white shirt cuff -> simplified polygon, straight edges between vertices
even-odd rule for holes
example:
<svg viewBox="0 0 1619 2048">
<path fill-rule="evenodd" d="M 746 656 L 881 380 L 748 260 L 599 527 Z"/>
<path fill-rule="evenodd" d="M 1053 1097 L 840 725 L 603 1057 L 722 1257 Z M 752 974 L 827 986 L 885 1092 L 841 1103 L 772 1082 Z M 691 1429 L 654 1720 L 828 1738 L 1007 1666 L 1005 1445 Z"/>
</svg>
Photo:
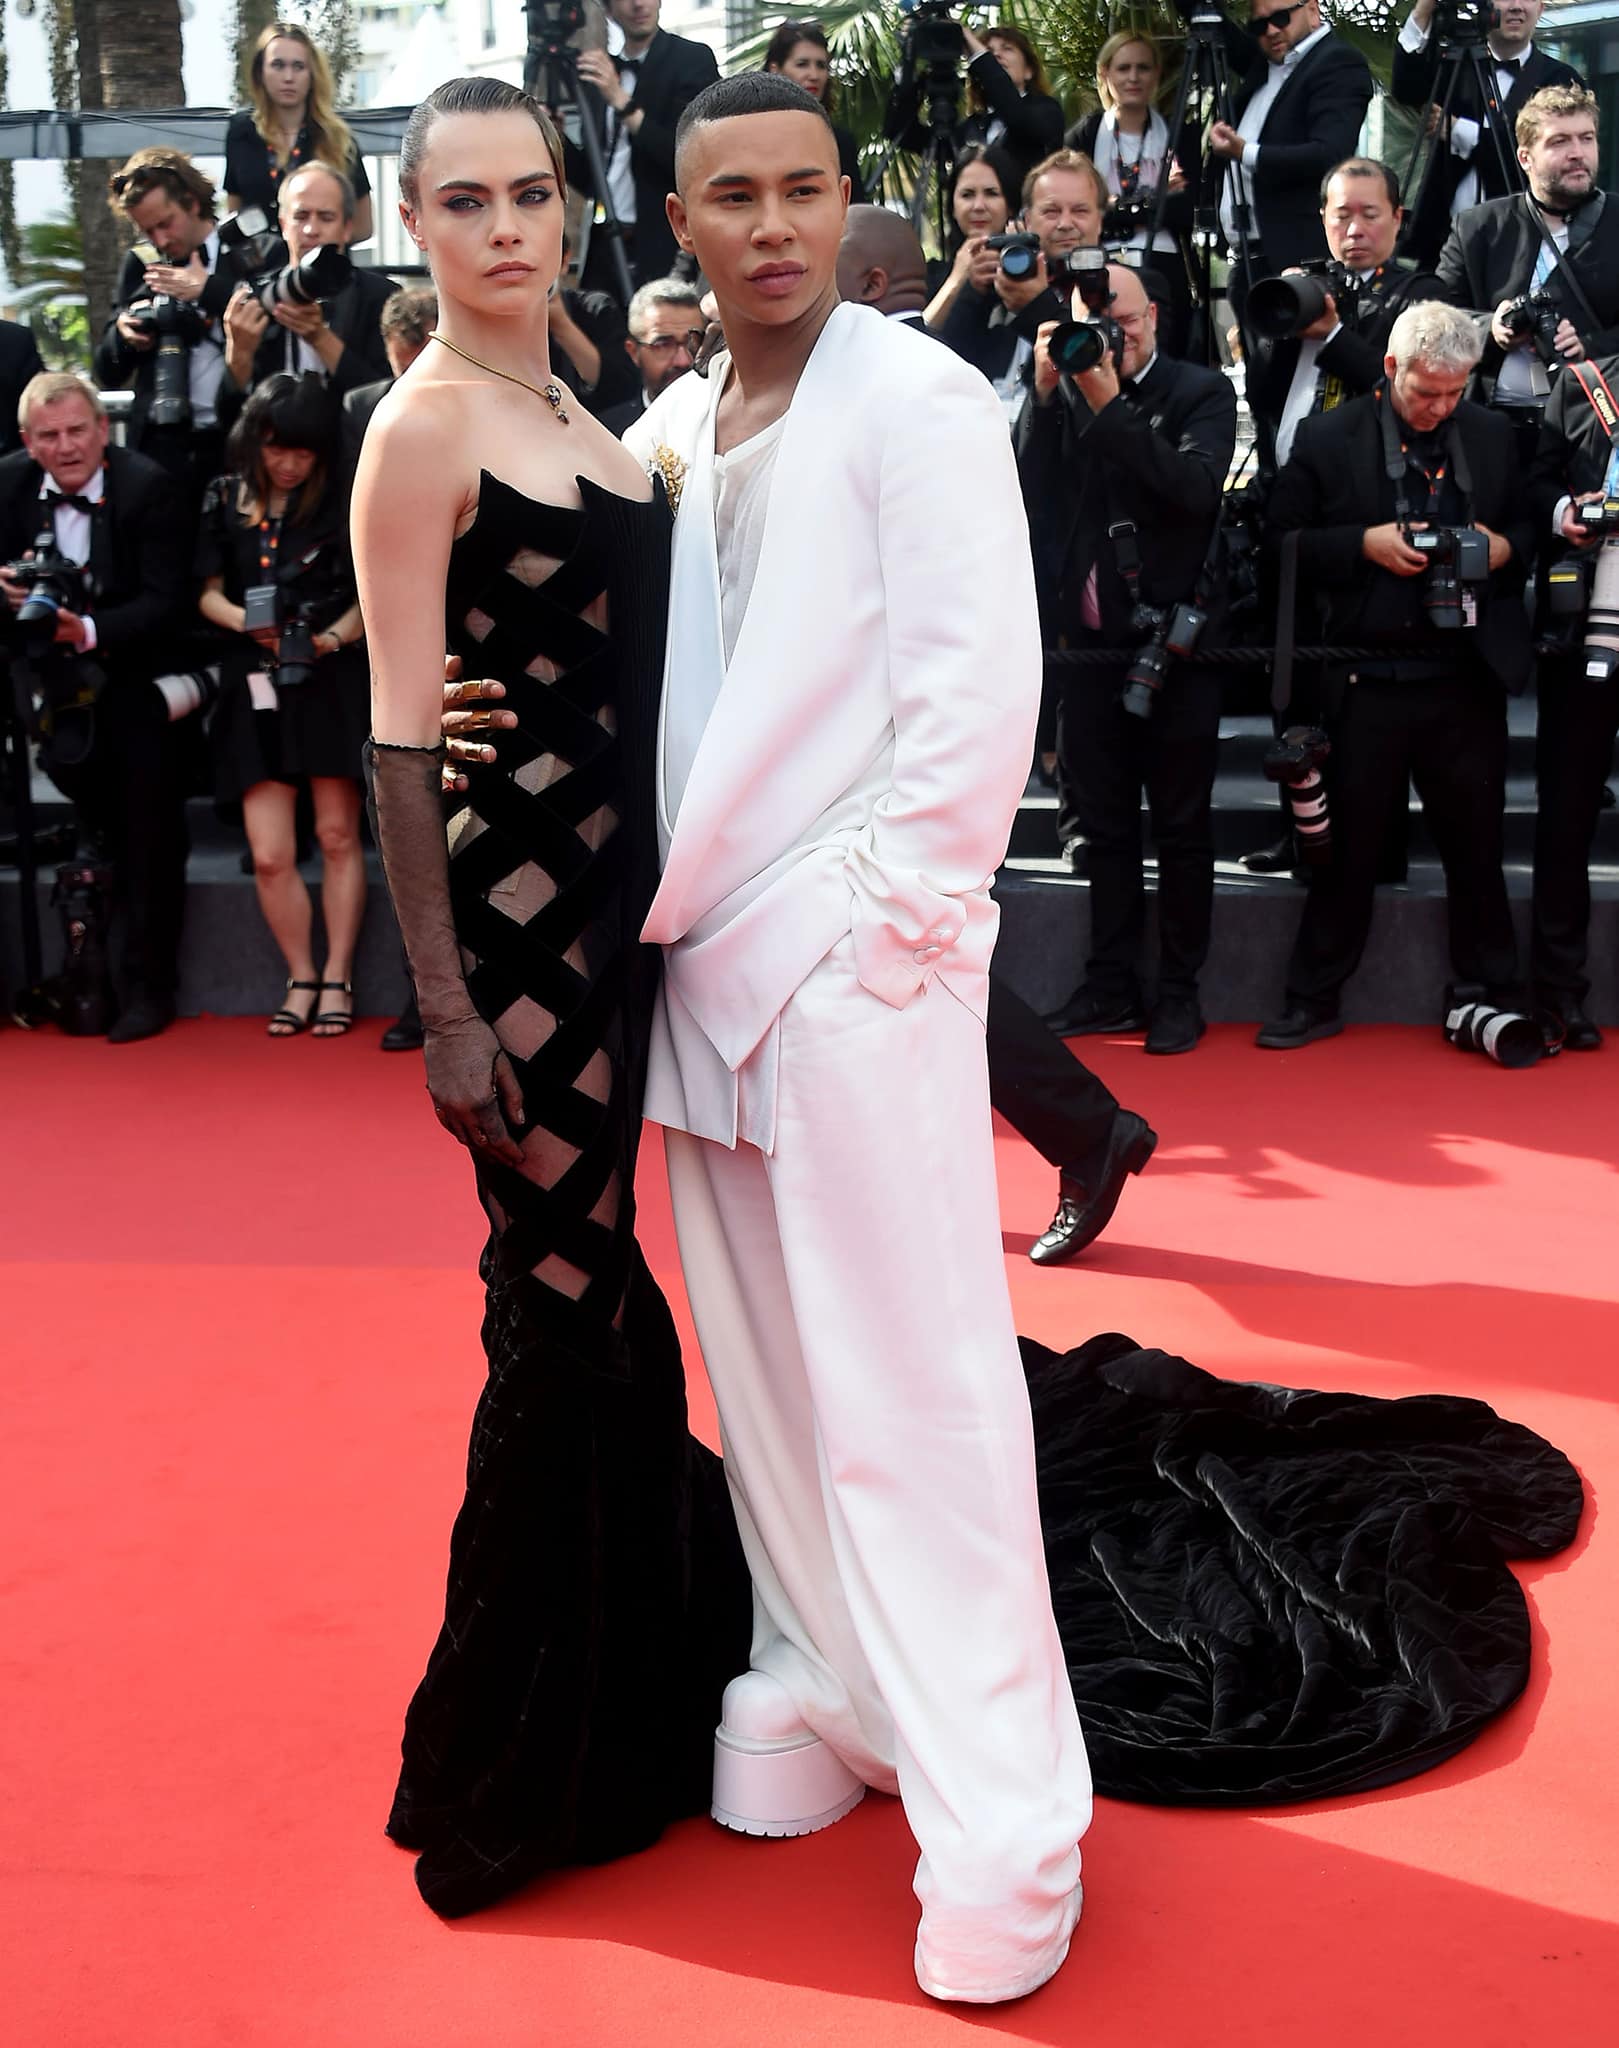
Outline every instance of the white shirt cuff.
<svg viewBox="0 0 1619 2048">
<path fill-rule="evenodd" d="M 1413 15 L 1407 17 L 1399 33 L 1398 44 L 1400 48 L 1414 54 L 1418 54 L 1425 50 L 1430 38 L 1430 31 L 1417 23 Z"/>
<path fill-rule="evenodd" d="M 1334 340 L 1343 330 L 1343 324 L 1340 319 L 1325 336 L 1320 337 L 1318 344 L 1318 353 Z"/>
<path fill-rule="evenodd" d="M 1477 146 L 1481 131 L 1479 122 L 1463 117 L 1454 117 L 1452 121 L 1450 146 L 1453 153 L 1465 159 L 1470 159 Z"/>
<path fill-rule="evenodd" d="M 1260 143 L 1256 140 L 1248 140 L 1240 160 L 1244 171 L 1251 171 L 1258 163 L 1260 152 Z"/>
<path fill-rule="evenodd" d="M 94 652 L 98 644 L 96 624 L 93 618 L 87 615 L 80 615 L 85 637 L 80 651 L 85 653 Z"/>
<path fill-rule="evenodd" d="M 1573 501 L 1571 495 L 1566 494 L 1557 501 L 1552 517 L 1552 532 L 1559 539 L 1563 539 L 1562 525 L 1572 506 Z"/>
</svg>

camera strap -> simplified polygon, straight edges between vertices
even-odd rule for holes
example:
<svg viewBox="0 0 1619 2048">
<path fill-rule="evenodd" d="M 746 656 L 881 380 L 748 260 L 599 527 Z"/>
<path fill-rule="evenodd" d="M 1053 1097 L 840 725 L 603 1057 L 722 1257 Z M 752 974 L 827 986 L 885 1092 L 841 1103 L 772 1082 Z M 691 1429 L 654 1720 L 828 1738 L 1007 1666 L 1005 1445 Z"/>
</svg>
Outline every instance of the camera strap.
<svg viewBox="0 0 1619 2048">
<path fill-rule="evenodd" d="M 281 536 L 281 520 L 264 517 L 259 523 L 259 563 L 261 579 L 266 582 L 274 582 L 277 577 L 277 567 Z"/>
<path fill-rule="evenodd" d="M 1569 372 L 1579 384 L 1607 434 L 1611 447 L 1619 450 L 1619 405 L 1601 370 L 1593 361 L 1570 363 Z M 1595 378 L 1595 388 L 1589 379 Z"/>
<path fill-rule="evenodd" d="M 1403 527 L 1410 524 L 1414 516 L 1406 486 L 1412 461 L 1397 422 L 1390 389 L 1386 381 L 1378 386 L 1375 398 L 1383 446 L 1385 470 L 1394 487 L 1396 521 Z M 1465 452 L 1452 417 L 1443 423 L 1439 436 L 1444 456 L 1435 472 L 1419 462 L 1430 490 L 1425 516 L 1438 524 L 1440 492 L 1447 474 L 1452 475 L 1463 505 L 1464 516 L 1471 518 L 1472 480 Z"/>
</svg>

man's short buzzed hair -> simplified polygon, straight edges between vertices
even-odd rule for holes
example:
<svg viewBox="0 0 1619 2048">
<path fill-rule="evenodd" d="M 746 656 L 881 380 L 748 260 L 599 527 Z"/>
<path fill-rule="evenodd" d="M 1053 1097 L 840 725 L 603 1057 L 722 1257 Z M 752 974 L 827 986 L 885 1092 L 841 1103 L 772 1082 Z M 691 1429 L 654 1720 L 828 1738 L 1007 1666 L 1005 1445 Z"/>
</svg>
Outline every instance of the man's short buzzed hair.
<svg viewBox="0 0 1619 2048">
<path fill-rule="evenodd" d="M 687 139 L 696 128 L 745 115 L 784 112 L 808 113 L 819 117 L 834 143 L 834 160 L 836 156 L 834 127 L 826 108 L 817 98 L 780 73 L 744 72 L 712 82 L 687 105 L 679 118 L 675 132 L 676 186 L 680 186 L 680 165 Z"/>
</svg>

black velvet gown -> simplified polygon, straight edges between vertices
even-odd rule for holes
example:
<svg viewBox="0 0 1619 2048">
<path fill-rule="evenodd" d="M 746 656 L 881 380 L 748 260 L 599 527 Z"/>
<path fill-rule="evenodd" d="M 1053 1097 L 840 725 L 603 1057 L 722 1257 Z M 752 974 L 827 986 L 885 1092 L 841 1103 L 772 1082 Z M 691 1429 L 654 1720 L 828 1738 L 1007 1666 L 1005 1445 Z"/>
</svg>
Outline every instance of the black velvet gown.
<svg viewBox="0 0 1619 2048">
<path fill-rule="evenodd" d="M 657 954 L 637 941 L 656 876 L 656 845 L 631 822 L 651 815 L 651 774 L 667 600 L 670 516 L 661 494 L 640 504 L 581 481 L 582 511 L 537 504 L 484 473 L 476 522 L 453 546 L 448 587 L 449 641 L 471 673 L 501 680 L 518 719 L 449 819 L 451 900 L 470 995 L 512 1059 L 524 1095 L 523 1167 L 474 1159 L 490 1233 L 482 1259 L 488 1380 L 473 1420 L 465 1500 L 452 1532 L 444 1624 L 406 1718 L 401 1774 L 387 1830 L 418 1849 L 417 1884 L 434 1910 L 456 1916 L 493 1901 L 548 1867 L 604 1860 L 650 1844 L 670 1819 L 707 1809 L 721 1691 L 748 1660 L 749 1585 L 718 1459 L 688 1435 L 682 1362 L 671 1315 L 635 1244 L 634 1175 Z"/>
<path fill-rule="evenodd" d="M 636 939 L 656 880 L 652 779 L 668 575 L 669 513 L 584 485 L 581 513 L 532 503 L 485 473 L 477 520 L 451 556 L 450 640 L 474 674 L 501 678 L 519 718 L 450 820 L 451 887 L 470 993 L 514 1060 L 526 1107 L 522 1170 L 478 1162 L 478 1189 L 492 1228 L 483 1260 L 489 1378 L 473 1423 L 466 1497 L 452 1535 L 445 1622 L 408 1714 L 390 1834 L 418 1849 L 421 1893 L 443 1915 L 474 1911 L 550 1868 L 605 1859 L 649 1844 L 671 1818 L 706 1811 L 720 1693 L 749 1657 L 751 1596 L 719 1460 L 687 1434 L 682 1366 L 671 1316 L 635 1245 L 633 1182 L 657 955 Z M 1560 1452 L 1477 1402 L 1436 1397 L 1394 1401 L 1224 1382 L 1122 1336 L 1104 1336 L 1061 1357 L 1024 1340 L 1053 1603 L 1099 1793 L 1169 1804 L 1261 1804 L 1354 1791 L 1412 1775 L 1458 1750 L 1521 1692 L 1531 1664 L 1528 1608 L 1507 1558 L 1547 1555 L 1573 1540 L 1583 1507 L 1580 1479 Z"/>
</svg>

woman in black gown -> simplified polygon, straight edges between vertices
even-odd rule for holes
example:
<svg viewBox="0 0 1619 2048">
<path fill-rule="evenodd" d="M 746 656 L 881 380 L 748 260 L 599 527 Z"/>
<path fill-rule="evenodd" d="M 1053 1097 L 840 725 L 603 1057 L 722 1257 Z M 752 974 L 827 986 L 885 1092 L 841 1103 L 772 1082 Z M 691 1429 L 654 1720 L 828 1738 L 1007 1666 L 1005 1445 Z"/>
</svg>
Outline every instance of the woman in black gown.
<svg viewBox="0 0 1619 2048">
<path fill-rule="evenodd" d="M 470 1147 L 490 1232 L 482 1263 L 489 1376 L 473 1425 L 466 1498 L 452 1536 L 445 1622 L 409 1712 L 389 1833 L 421 1853 L 417 1879 L 427 1903 L 448 1916 L 476 1909 L 548 1866 L 601 1860 L 648 1844 L 671 1817 L 706 1810 L 720 1692 L 747 1660 L 748 1586 L 717 1460 L 687 1435 L 681 1357 L 670 1314 L 635 1244 L 633 1183 L 655 956 L 636 943 L 655 878 L 650 789 L 668 574 L 668 507 L 620 445 L 550 381 L 545 294 L 561 263 L 561 147 L 537 107 L 497 80 L 444 86 L 415 115 L 401 154 L 401 186 L 440 295 L 437 340 L 382 403 L 369 430 L 355 494 L 355 550 L 365 616 L 372 622 L 374 822 L 422 1007 L 429 1086 L 439 1118 Z M 445 825 L 437 746 L 446 630 L 450 647 L 502 682 L 516 720 Z"/>
<path fill-rule="evenodd" d="M 483 1257 L 489 1375 L 473 1424 L 465 1499 L 452 1534 L 445 1621 L 409 1710 L 389 1834 L 417 1850 L 420 1891 L 445 1916 L 488 1905 L 544 1870 L 624 1854 L 709 1802 L 712 1735 L 725 1682 L 748 1663 L 751 1599 L 718 1460 L 689 1437 L 673 1321 L 635 1245 L 633 1183 L 654 959 L 636 941 L 653 885 L 652 766 L 667 592 L 669 511 L 616 441 L 550 385 L 544 295 L 561 262 L 561 146 L 536 106 L 497 80 L 445 85 L 414 115 L 401 156 L 401 188 L 441 297 L 438 339 L 381 404 L 368 433 L 355 495 L 355 551 L 373 665 L 373 817 L 421 1002 L 429 1089 L 439 1119 L 470 1148 L 490 1233 Z M 1517 1695 L 1529 1663 L 1524 1598 L 1501 1558 L 1558 1549 L 1579 1521 L 1580 1483 L 1559 1454 L 1471 1401 L 1374 1401 L 1231 1385 L 1113 1335 L 1061 1357 L 1025 1344 L 1053 1596 L 1099 1792 L 1184 1803 L 1261 1803 L 1391 1782 L 1448 1756 Z M 445 634 L 472 674 L 505 691 L 445 826 L 441 734 Z"/>
</svg>

